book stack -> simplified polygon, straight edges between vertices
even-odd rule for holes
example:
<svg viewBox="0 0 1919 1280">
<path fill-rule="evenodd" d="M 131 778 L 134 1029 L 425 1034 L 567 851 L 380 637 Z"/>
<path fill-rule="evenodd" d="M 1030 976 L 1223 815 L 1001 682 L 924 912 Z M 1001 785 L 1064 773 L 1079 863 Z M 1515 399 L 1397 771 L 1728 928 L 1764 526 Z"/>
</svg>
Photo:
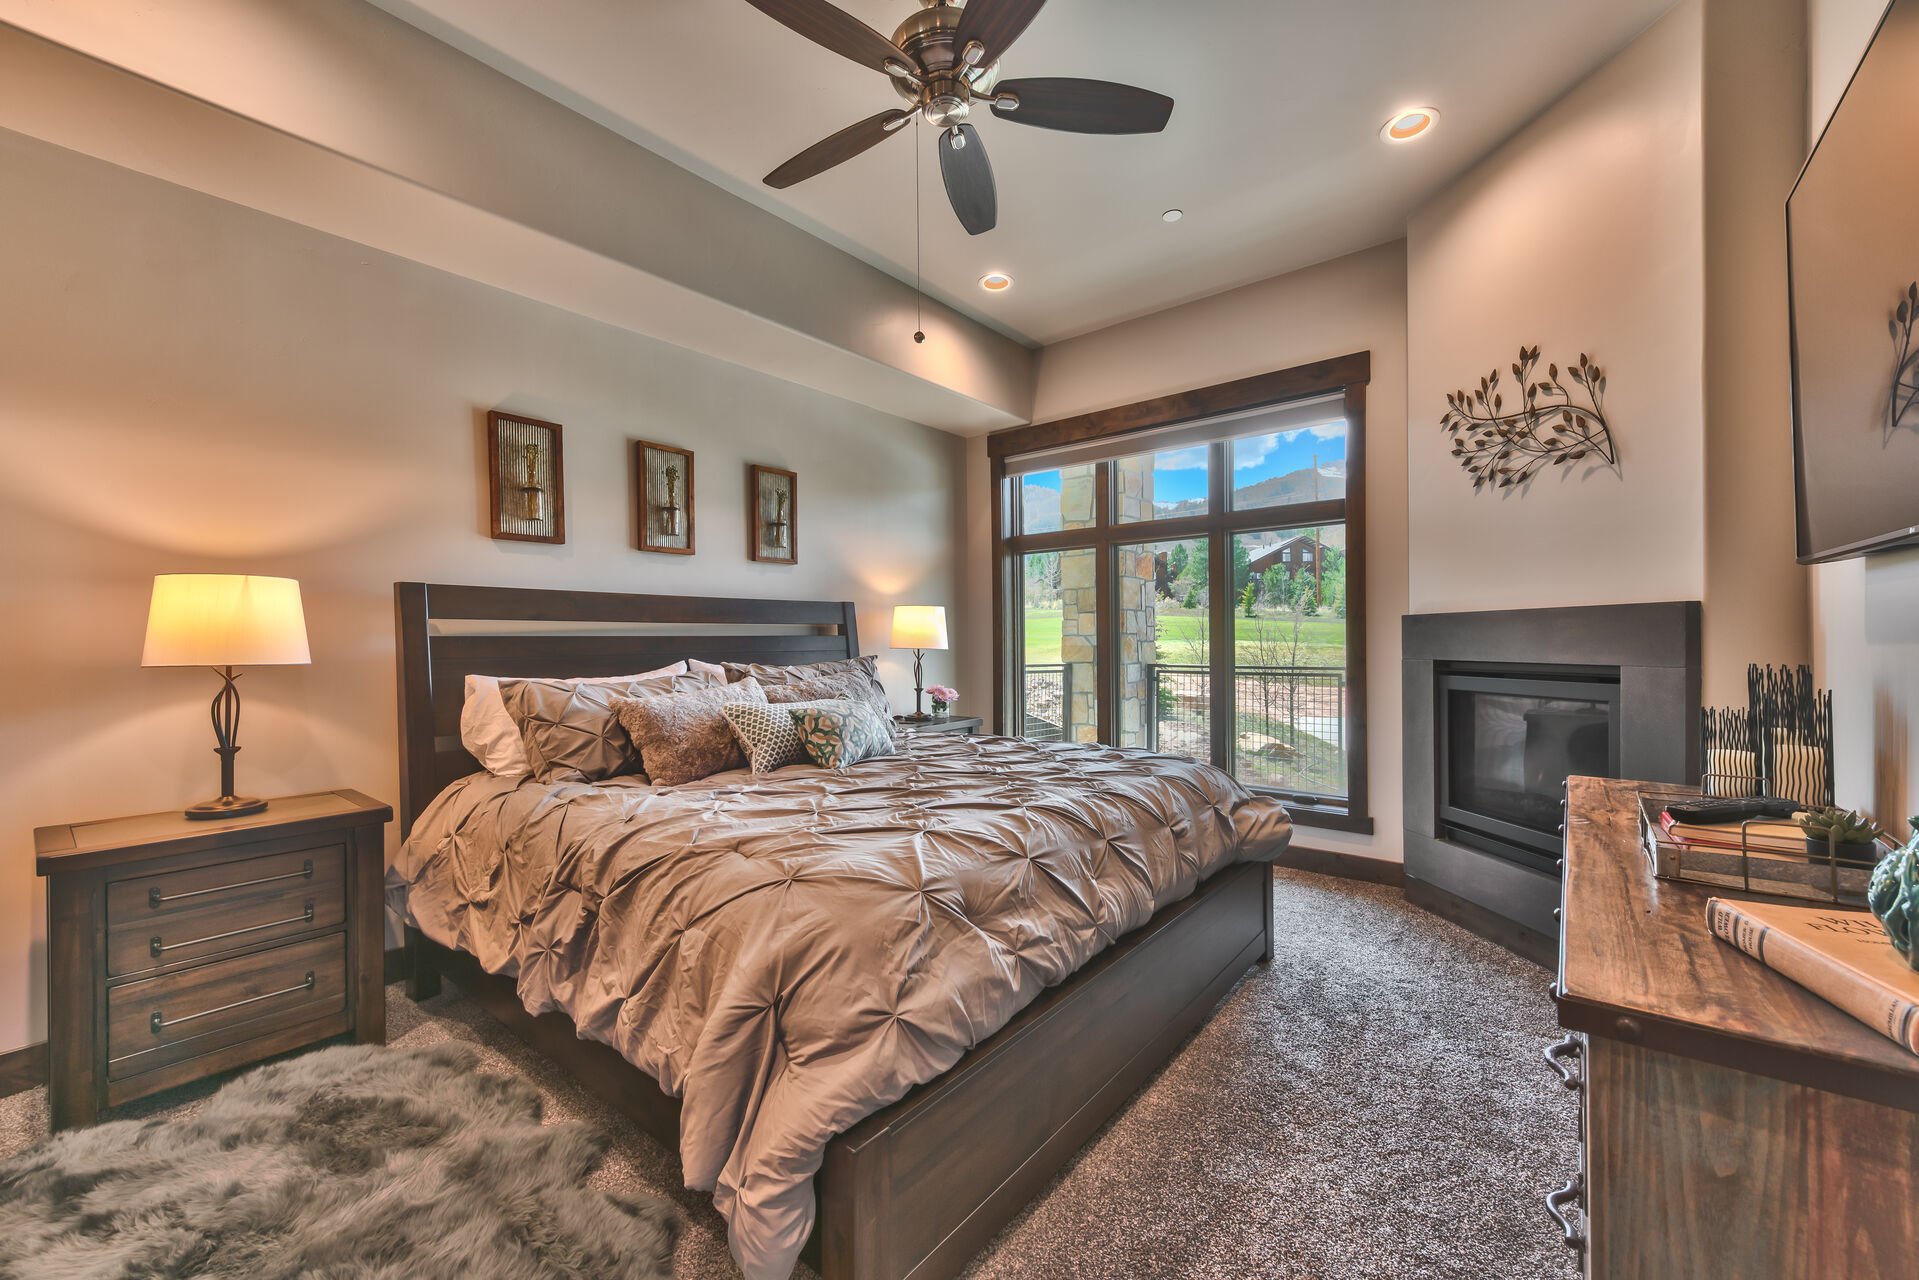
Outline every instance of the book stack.
<svg viewBox="0 0 1919 1280">
<path fill-rule="evenodd" d="M 1915 1054 L 1919 1054 L 1919 975 L 1892 945 L 1879 921 L 1870 913 L 1711 898 L 1707 904 L 1708 922 L 1714 935 L 1852 1015 Z"/>
<path fill-rule="evenodd" d="M 1697 797 L 1697 792 L 1648 788 L 1641 791 L 1641 842 L 1656 877 L 1836 904 L 1863 905 L 1872 869 L 1870 862 L 1834 861 L 1808 854 L 1803 830 L 1791 819 L 1773 819 L 1726 823 L 1699 823 L 1676 820 L 1667 810 L 1668 803 Z"/>
</svg>

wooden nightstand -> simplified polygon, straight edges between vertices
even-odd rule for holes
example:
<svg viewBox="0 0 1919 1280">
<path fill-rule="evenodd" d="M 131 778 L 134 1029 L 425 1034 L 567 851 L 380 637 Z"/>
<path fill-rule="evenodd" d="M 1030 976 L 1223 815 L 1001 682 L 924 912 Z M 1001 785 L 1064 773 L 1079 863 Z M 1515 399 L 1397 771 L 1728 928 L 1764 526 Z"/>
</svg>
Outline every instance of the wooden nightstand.
<svg viewBox="0 0 1919 1280">
<path fill-rule="evenodd" d="M 350 1031 L 361 1042 L 384 1042 L 384 829 L 391 808 L 351 790 L 273 799 L 265 813 L 228 820 L 190 821 L 177 811 L 36 830 L 37 873 L 47 878 L 49 999 L 49 1101 L 53 1130 L 92 1123 L 105 1108 Z"/>
<path fill-rule="evenodd" d="M 915 721 L 899 717 L 894 718 L 895 732 L 909 735 L 950 733 L 975 736 L 983 728 L 983 718 L 945 715 L 937 715 L 925 721 Z"/>
</svg>

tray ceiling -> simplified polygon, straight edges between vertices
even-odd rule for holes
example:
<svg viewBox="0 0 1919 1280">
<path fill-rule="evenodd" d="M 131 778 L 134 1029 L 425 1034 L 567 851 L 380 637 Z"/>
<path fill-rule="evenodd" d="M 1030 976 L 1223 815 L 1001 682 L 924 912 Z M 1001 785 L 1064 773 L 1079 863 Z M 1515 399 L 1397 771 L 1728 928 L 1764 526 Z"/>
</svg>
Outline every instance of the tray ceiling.
<svg viewBox="0 0 1919 1280">
<path fill-rule="evenodd" d="M 932 129 L 922 127 L 918 149 L 927 291 L 1003 332 L 1032 344 L 1048 343 L 1397 238 L 1414 208 L 1672 8 L 1673 0 L 1293 0 L 1215 0 L 1177 5 L 1144 0 L 1052 0 L 1004 60 L 1004 75 L 1089 76 L 1143 85 L 1178 101 L 1164 134 L 1098 138 L 1023 127 L 987 116 L 976 121 L 997 175 L 1001 208 L 997 230 L 971 238 L 958 226 L 940 191 Z M 835 130 L 899 102 L 885 79 L 810 43 L 738 0 L 374 0 L 382 8 L 909 283 L 914 275 L 914 143 L 903 136 L 783 193 L 764 189 L 759 179 L 791 155 Z M 1393 111 L 1414 104 L 1438 106 L 1444 119 L 1430 137 L 1406 147 L 1382 144 L 1377 132 Z M 887 35 L 917 7 L 914 0 L 846 0 L 841 6 Z M 1014 287 L 989 296 L 977 284 L 989 270 L 1010 273 Z M 1175 206 L 1186 215 L 1173 225 L 1160 216 Z"/>
</svg>

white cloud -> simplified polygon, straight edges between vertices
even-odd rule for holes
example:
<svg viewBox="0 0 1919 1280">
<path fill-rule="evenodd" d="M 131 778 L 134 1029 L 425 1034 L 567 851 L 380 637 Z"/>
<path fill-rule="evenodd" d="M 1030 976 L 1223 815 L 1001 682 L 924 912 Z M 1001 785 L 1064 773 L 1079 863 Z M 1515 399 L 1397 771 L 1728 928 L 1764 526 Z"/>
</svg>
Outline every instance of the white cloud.
<svg viewBox="0 0 1919 1280">
<path fill-rule="evenodd" d="M 1209 450 L 1207 446 L 1201 445 L 1158 453 L 1154 459 L 1155 470 L 1165 471 L 1196 470 L 1205 468 L 1208 464 Z"/>
</svg>

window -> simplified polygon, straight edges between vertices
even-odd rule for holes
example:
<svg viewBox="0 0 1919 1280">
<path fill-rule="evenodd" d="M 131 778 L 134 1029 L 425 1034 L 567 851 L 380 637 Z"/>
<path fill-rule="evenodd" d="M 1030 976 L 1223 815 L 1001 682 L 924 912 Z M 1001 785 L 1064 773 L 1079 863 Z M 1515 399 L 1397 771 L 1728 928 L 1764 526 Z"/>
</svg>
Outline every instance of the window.
<svg viewBox="0 0 1919 1280">
<path fill-rule="evenodd" d="M 1000 433 L 990 439 L 1003 515 L 994 542 L 1002 582 L 999 723 L 1003 731 L 1040 739 L 1107 742 L 1210 761 L 1249 786 L 1278 793 L 1299 823 L 1368 832 L 1364 758 L 1363 530 L 1347 497 L 1362 473 L 1365 355 L 1260 378 L 1291 391 L 1285 398 L 1245 405 L 1246 384 L 1231 384 L 1076 420 Z"/>
</svg>

